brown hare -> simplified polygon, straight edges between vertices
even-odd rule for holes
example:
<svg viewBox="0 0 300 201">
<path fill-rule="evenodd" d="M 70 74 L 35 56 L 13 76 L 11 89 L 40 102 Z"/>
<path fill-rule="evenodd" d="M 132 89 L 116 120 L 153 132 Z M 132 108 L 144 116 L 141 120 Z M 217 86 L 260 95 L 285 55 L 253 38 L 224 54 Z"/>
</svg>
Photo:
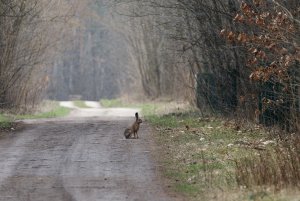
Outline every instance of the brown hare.
<svg viewBox="0 0 300 201">
<path fill-rule="evenodd" d="M 132 126 L 126 129 L 125 128 L 124 135 L 126 139 L 129 139 L 132 135 L 133 134 L 135 139 L 139 138 L 138 133 L 139 127 L 142 122 L 142 121 L 139 117 L 138 113 L 135 113 L 136 120 L 132 125 Z"/>
</svg>

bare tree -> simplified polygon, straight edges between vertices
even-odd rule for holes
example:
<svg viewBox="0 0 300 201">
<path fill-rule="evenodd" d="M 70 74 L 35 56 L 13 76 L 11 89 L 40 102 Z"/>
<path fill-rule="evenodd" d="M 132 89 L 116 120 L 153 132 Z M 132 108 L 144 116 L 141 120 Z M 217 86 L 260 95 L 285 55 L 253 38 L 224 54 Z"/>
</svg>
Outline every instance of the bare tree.
<svg viewBox="0 0 300 201">
<path fill-rule="evenodd" d="M 72 14 L 73 5 L 65 1 L 49 0 L 51 1 L 35 0 L 15 0 L 11 1 L 0 1 L 0 19 L 1 23 L 0 36 L 1 40 L 0 51 L 0 98 L 1 108 L 28 108 L 27 106 L 34 106 L 40 99 L 47 86 L 48 78 L 47 73 L 51 59 L 54 55 L 54 53 L 59 44 L 58 42 L 62 35 L 61 34 L 65 28 L 64 26 Z"/>
</svg>

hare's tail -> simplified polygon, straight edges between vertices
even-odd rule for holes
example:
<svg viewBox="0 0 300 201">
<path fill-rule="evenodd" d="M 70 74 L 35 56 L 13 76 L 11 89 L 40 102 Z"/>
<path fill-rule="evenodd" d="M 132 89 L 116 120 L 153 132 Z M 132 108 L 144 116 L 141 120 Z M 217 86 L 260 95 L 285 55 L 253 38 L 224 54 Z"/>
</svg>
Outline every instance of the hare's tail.
<svg viewBox="0 0 300 201">
<path fill-rule="evenodd" d="M 126 130 L 125 128 L 124 135 L 126 139 L 130 138 L 131 133 L 131 129 L 127 128 Z"/>
</svg>

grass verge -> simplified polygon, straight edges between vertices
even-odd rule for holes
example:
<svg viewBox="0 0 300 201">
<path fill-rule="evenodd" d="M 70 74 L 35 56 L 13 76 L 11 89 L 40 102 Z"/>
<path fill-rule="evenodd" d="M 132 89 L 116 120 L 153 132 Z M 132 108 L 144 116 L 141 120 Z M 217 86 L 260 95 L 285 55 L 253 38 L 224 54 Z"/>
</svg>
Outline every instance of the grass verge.
<svg viewBox="0 0 300 201">
<path fill-rule="evenodd" d="M 0 130 L 6 129 L 10 128 L 12 124 L 12 120 L 11 119 L 7 117 L 2 114 L 0 114 Z"/>
<path fill-rule="evenodd" d="M 73 100 L 74 105 L 80 108 L 91 108 L 87 106 L 84 101 L 78 100 L 74 101 Z"/>
<path fill-rule="evenodd" d="M 173 190 L 183 195 L 191 200 L 226 200 L 230 201 L 251 200 L 260 200 L 264 201 L 273 200 L 296 200 L 299 196 L 299 189 L 296 183 L 299 172 L 299 149 L 296 147 L 287 146 L 283 149 L 277 140 L 269 139 L 268 134 L 258 127 L 246 129 L 242 128 L 233 122 L 224 120 L 219 118 L 203 118 L 194 113 L 180 113 L 161 116 L 151 116 L 149 119 L 151 123 L 156 129 L 156 142 L 161 146 L 160 155 L 160 161 L 163 173 L 170 183 Z M 279 181 L 280 186 L 274 185 L 273 181 Z M 288 182 L 283 185 L 284 180 Z M 277 170 L 277 174 L 273 173 Z"/>
<path fill-rule="evenodd" d="M 47 112 L 38 113 L 34 114 L 28 114 L 18 115 L 14 116 L 14 118 L 19 120 L 24 119 L 34 119 L 47 118 L 51 118 L 67 116 L 70 113 L 71 109 L 59 106 L 56 107 Z"/>
<path fill-rule="evenodd" d="M 42 103 L 35 113 L 31 114 L 14 114 L 8 113 L 4 114 L 0 114 L 0 126 L 2 125 L 6 127 L 11 125 L 14 120 L 33 119 L 47 118 L 51 118 L 67 116 L 71 111 L 71 109 L 63 107 L 60 106 L 58 102 L 52 101 L 46 101 Z"/>
<path fill-rule="evenodd" d="M 101 106 L 108 108 L 115 107 L 127 107 L 125 106 L 129 104 L 125 104 L 119 99 L 101 99 L 100 102 Z"/>
<path fill-rule="evenodd" d="M 123 107 L 127 108 L 129 107 L 140 108 L 144 116 L 148 116 L 153 115 L 158 112 L 156 111 L 163 107 L 164 104 L 162 103 L 129 103 L 124 102 L 120 99 L 102 99 L 101 98 L 100 103 L 103 107 L 113 108 L 111 107 Z"/>
<path fill-rule="evenodd" d="M 124 101 L 121 99 L 101 99 L 100 102 L 101 106 L 109 108 L 114 107 L 122 107 L 129 108 L 127 107 L 136 108 L 140 108 L 142 113 L 145 118 L 151 118 L 156 115 L 161 114 L 166 114 L 175 112 L 179 110 L 181 111 L 185 111 L 190 110 L 190 106 L 186 103 L 166 102 L 145 102 L 141 103 L 133 102 L 128 102 Z"/>
<path fill-rule="evenodd" d="M 269 134 L 258 126 L 251 125 L 247 128 L 240 125 L 233 121 L 225 120 L 221 118 L 203 118 L 196 112 L 187 112 L 181 113 L 183 107 L 178 107 L 169 103 L 159 103 L 127 104 L 119 100 L 101 100 L 101 104 L 105 107 L 139 107 L 147 120 L 152 124 L 156 131 L 155 138 L 160 148 L 158 158 L 161 165 L 163 174 L 169 183 L 172 190 L 181 194 L 189 200 L 211 200 L 238 201 L 242 200 L 251 201 L 285 201 L 293 200 L 297 201 L 300 196 L 299 182 L 300 170 L 300 152 L 299 141 L 294 141 L 284 142 L 277 139 L 270 138 Z"/>
<path fill-rule="evenodd" d="M 28 119 L 50 118 L 61 117 L 66 116 L 70 113 L 71 109 L 59 106 L 59 103 L 54 101 L 46 101 L 41 104 L 41 105 L 39 110 L 33 114 L 14 114 L 8 113 L 0 114 L 0 130 L 5 131 L 12 129 L 18 125 L 13 121 L 17 120 Z"/>
<path fill-rule="evenodd" d="M 248 187 L 259 186 L 273 186 L 277 190 L 283 189 L 292 186 L 300 188 L 300 137 L 291 137 L 288 139 L 279 143 L 272 149 L 267 150 L 261 153 L 257 153 L 251 158 L 245 158 L 236 161 L 236 171 L 237 181 L 239 185 Z"/>
</svg>

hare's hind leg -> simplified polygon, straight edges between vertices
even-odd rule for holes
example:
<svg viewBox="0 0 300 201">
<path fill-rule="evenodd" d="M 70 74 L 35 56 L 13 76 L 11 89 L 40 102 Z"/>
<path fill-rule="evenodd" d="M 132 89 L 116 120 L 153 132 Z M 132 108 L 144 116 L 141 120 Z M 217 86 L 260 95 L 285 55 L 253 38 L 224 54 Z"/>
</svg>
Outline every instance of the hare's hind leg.
<svg viewBox="0 0 300 201">
<path fill-rule="evenodd" d="M 127 128 L 124 132 L 124 135 L 126 139 L 129 139 L 130 138 L 132 134 L 131 130 Z"/>
<path fill-rule="evenodd" d="M 134 138 L 137 139 L 137 132 L 134 132 Z"/>
</svg>

